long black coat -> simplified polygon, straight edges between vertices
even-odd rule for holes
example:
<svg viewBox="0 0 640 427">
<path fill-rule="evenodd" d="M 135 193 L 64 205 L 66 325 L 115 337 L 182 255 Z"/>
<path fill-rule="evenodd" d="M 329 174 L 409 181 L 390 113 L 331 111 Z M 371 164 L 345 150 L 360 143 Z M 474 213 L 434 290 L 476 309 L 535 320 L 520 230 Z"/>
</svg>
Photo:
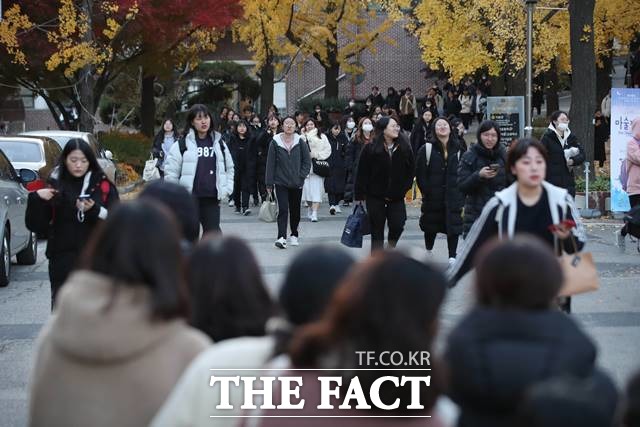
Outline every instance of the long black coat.
<svg viewBox="0 0 640 427">
<path fill-rule="evenodd" d="M 506 163 L 506 153 L 503 147 L 498 143 L 492 150 L 488 150 L 480 142 L 471 146 L 469 150 L 462 156 L 458 168 L 458 187 L 465 196 L 464 214 L 463 221 L 463 233 L 466 235 L 475 221 L 481 213 L 487 201 L 498 191 L 504 189 L 507 185 L 506 171 L 505 167 Z M 500 165 L 497 175 L 491 179 L 480 178 L 479 171 L 483 168 L 496 163 Z"/>
<path fill-rule="evenodd" d="M 365 144 L 355 135 L 348 143 L 345 149 L 346 182 L 344 193 L 344 199 L 347 203 L 353 201 L 354 193 L 354 186 L 357 169 L 361 151 Z"/>
<path fill-rule="evenodd" d="M 412 131 L 410 135 L 410 140 L 412 148 L 415 156 L 418 151 L 427 141 L 430 137 L 431 133 L 431 122 L 427 123 L 420 117 L 414 126 Z"/>
<path fill-rule="evenodd" d="M 345 159 L 348 142 L 347 136 L 342 132 L 336 137 L 333 136 L 330 131 L 327 136 L 331 147 L 331 156 L 327 159 L 330 165 L 330 176 L 324 179 L 324 184 L 326 193 L 341 194 L 345 192 L 347 170 L 346 169 L 346 163 Z"/>
<path fill-rule="evenodd" d="M 259 128 L 253 130 L 253 137 L 256 159 L 256 177 L 264 177 L 266 168 L 267 157 L 269 146 L 272 136 L 268 134 L 266 130 Z"/>
<path fill-rule="evenodd" d="M 374 141 L 365 145 L 361 152 L 356 172 L 356 177 L 354 185 L 355 200 L 363 200 L 368 197 L 387 199 L 393 201 L 404 200 L 405 194 L 411 187 L 413 183 L 415 164 L 414 157 L 409 142 L 401 135 L 397 140 L 397 145 L 391 156 L 384 147 L 384 142 Z"/>
<path fill-rule="evenodd" d="M 449 395 L 460 407 L 459 427 L 504 427 L 517 425 L 513 418 L 522 395 L 531 384 L 562 374 L 572 375 L 581 378 L 591 375 L 595 364 L 596 350 L 594 344 L 579 328 L 570 317 L 558 311 L 500 311 L 490 308 L 477 307 L 465 316 L 448 337 L 445 359 L 451 373 Z"/>
<path fill-rule="evenodd" d="M 242 178 L 243 188 L 237 190 L 249 191 L 253 188 L 256 181 L 256 177 L 257 151 L 254 137 L 248 136 L 242 143 L 239 137 L 234 133 L 231 137 L 230 142 L 228 146 L 234 162 L 234 172 L 236 176 Z"/>
<path fill-rule="evenodd" d="M 561 143 L 556 133 L 552 129 L 547 129 L 540 141 L 547 149 L 549 158 L 547 162 L 546 177 L 546 181 L 561 188 L 567 189 L 572 196 L 575 196 L 575 180 L 573 170 L 567 166 L 564 154 L 564 150 L 576 146 L 579 150 L 579 155 L 572 157 L 574 166 L 580 166 L 585 160 L 585 155 L 583 147 L 579 144 L 577 139 L 574 134 L 570 134 L 564 146 Z"/>
<path fill-rule="evenodd" d="M 416 157 L 416 180 L 422 196 L 420 227 L 425 233 L 445 233 L 450 236 L 461 235 L 463 230 L 461 214 L 464 202 L 464 198 L 457 185 L 457 174 L 460 152 L 460 148 L 455 137 L 450 137 L 447 147 L 447 160 L 445 160 L 440 142 L 436 140 L 432 147 L 431 157 L 428 167 L 426 161 L 426 144 L 421 147 Z"/>
</svg>

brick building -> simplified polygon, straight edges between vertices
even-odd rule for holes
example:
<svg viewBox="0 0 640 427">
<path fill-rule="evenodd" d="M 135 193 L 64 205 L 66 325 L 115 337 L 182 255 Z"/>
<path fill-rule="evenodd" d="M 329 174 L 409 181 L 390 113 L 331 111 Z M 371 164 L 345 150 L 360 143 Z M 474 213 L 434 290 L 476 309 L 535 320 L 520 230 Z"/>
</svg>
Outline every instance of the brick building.
<svg viewBox="0 0 640 427">
<path fill-rule="evenodd" d="M 390 85 L 399 90 L 410 86 L 417 97 L 422 97 L 432 80 L 426 81 L 424 70 L 426 66 L 421 57 L 417 39 L 405 30 L 403 23 L 396 23 L 383 35 L 395 41 L 393 45 L 381 40 L 376 43 L 377 53 L 363 52 L 358 61 L 364 66 L 365 74 L 356 80 L 353 76 L 342 74 L 339 85 L 340 97 L 362 99 L 369 95 L 372 86 L 377 85 L 384 97 Z M 322 87 L 324 83 L 324 70 L 315 58 L 297 59 L 281 83 L 276 84 L 274 91 L 274 102 L 282 110 L 291 113 L 296 109 L 297 101 L 306 95 L 312 98 L 322 98 L 324 94 Z M 255 64 L 251 59 L 251 55 L 240 43 L 233 43 L 230 37 L 225 37 L 219 42 L 215 52 L 205 56 L 205 61 L 234 61 L 246 66 L 249 72 Z M 234 100 L 236 109 L 238 100 Z"/>
</svg>

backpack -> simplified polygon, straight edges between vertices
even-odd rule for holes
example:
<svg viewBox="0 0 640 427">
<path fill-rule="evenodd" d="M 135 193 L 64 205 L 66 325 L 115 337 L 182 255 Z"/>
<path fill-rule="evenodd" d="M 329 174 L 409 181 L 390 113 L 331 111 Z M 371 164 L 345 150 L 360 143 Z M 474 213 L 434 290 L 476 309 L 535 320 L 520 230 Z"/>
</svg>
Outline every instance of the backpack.
<svg viewBox="0 0 640 427">
<path fill-rule="evenodd" d="M 183 136 L 178 140 L 180 154 L 182 157 L 187 150 L 186 142 L 186 138 L 187 137 Z M 225 146 L 223 142 L 222 137 L 220 137 L 219 142 L 220 147 L 221 149 L 225 171 L 226 172 L 227 171 L 227 167 L 226 158 L 224 154 L 225 150 Z"/>
<path fill-rule="evenodd" d="M 425 145 L 426 162 L 427 168 L 429 165 L 433 147 L 433 144 L 429 142 L 428 141 Z M 457 158 L 459 162 L 460 160 L 460 150 L 461 152 L 460 148 L 457 153 Z"/>
</svg>

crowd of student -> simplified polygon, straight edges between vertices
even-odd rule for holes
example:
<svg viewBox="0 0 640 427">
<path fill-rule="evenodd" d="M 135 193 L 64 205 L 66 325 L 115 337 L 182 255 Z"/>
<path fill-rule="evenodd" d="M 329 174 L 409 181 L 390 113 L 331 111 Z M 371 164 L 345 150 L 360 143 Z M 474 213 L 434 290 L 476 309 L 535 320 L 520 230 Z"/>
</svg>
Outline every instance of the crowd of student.
<svg viewBox="0 0 640 427">
<path fill-rule="evenodd" d="M 620 393 L 596 363 L 597 350 L 591 338 L 570 317 L 556 310 L 554 301 L 562 283 L 562 270 L 547 243 L 533 236 L 519 235 L 510 240 L 494 239 L 480 248 L 474 258 L 476 303 L 447 336 L 443 352 L 436 352 L 440 314 L 448 283 L 444 274 L 422 257 L 399 251 L 381 251 L 357 263 L 339 247 L 311 247 L 297 255 L 288 268 L 275 301 L 268 291 L 256 259 L 244 240 L 213 233 L 198 241 L 197 203 L 183 186 L 166 182 L 150 183 L 137 200 L 116 206 L 89 240 L 78 267 L 59 292 L 56 307 L 37 339 L 29 393 L 29 426 L 91 425 L 96 426 L 234 426 L 247 425 L 238 415 L 265 416 L 251 419 L 256 426 L 326 426 L 327 415 L 335 416 L 331 425 L 530 426 L 639 426 L 640 376 L 632 378 L 626 391 Z M 370 416 L 431 416 L 427 418 L 347 418 L 364 413 L 355 409 L 317 410 L 319 396 L 316 387 L 303 387 L 298 397 L 308 402 L 295 418 L 271 418 L 284 415 L 281 410 L 242 411 L 243 387 L 232 387 L 228 399 L 234 410 L 217 409 L 222 389 L 208 386 L 213 370 L 224 370 L 224 375 L 256 376 L 252 369 L 272 369 L 278 376 L 295 375 L 290 369 L 307 369 L 302 374 L 309 384 L 319 369 L 332 370 L 347 383 L 357 374 L 365 390 L 383 373 L 376 371 L 351 371 L 363 365 L 357 351 L 429 351 L 431 383 L 420 390 L 421 410 L 406 410 L 413 397 L 408 386 L 384 388 L 380 391 L 383 402 L 401 401 L 400 410 L 364 412 Z M 408 368 L 401 375 L 421 375 Z"/>
</svg>

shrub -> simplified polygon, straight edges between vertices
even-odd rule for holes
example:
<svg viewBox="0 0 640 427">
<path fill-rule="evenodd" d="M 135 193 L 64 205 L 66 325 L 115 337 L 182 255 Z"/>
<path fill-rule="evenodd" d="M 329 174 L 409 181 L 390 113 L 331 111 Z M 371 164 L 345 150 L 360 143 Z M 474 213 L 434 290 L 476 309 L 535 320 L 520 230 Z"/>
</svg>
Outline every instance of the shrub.
<svg viewBox="0 0 640 427">
<path fill-rule="evenodd" d="M 589 192 L 595 191 L 610 192 L 610 180 L 609 176 L 605 175 L 600 175 L 594 179 L 589 181 Z M 575 179 L 577 192 L 585 192 L 585 182 L 584 177 L 580 176 Z"/>
<path fill-rule="evenodd" d="M 126 163 L 117 163 L 116 168 L 116 185 L 122 186 L 138 181 L 140 178 L 140 176 L 136 170 L 130 165 Z"/>
<path fill-rule="evenodd" d="M 309 113 L 313 111 L 316 104 L 320 104 L 323 110 L 327 112 L 342 112 L 347 105 L 349 100 L 346 98 L 331 98 L 327 99 L 321 98 L 305 98 L 298 102 L 298 110 Z"/>
<path fill-rule="evenodd" d="M 149 159 L 153 140 L 139 133 L 107 132 L 101 135 L 101 142 L 105 148 L 112 151 L 114 158 L 117 162 L 127 163 L 131 166 L 140 174 L 143 170 L 145 161 Z"/>
</svg>

